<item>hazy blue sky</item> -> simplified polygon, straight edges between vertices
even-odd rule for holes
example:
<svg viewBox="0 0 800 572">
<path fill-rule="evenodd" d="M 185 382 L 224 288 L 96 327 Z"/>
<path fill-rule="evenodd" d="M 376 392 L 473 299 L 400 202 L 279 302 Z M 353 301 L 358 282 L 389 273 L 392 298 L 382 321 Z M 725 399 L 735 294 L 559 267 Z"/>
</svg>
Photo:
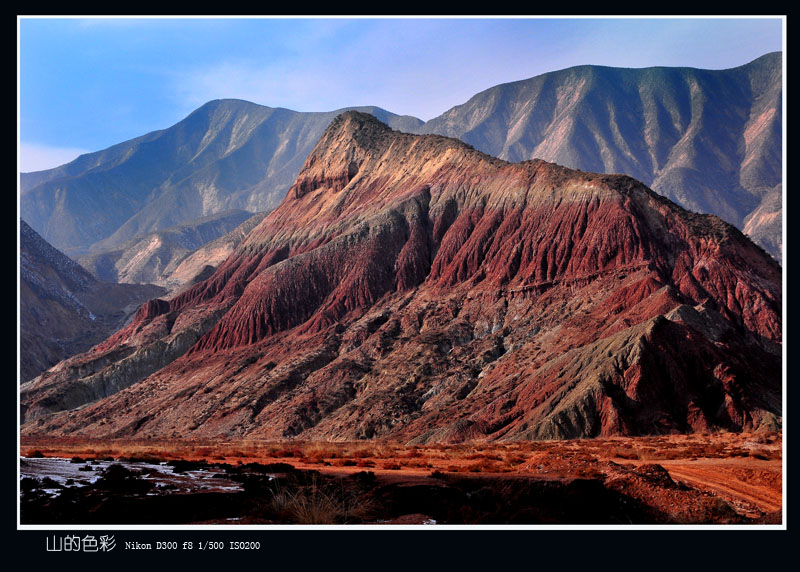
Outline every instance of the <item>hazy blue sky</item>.
<svg viewBox="0 0 800 572">
<path fill-rule="evenodd" d="M 238 98 L 265 105 L 303 111 L 327 111 L 354 105 L 375 105 L 399 114 L 410 114 L 427 121 L 489 87 L 576 65 L 591 64 L 625 67 L 676 66 L 721 69 L 742 65 L 768 52 L 782 50 L 783 21 L 779 18 L 651 19 L 467 19 L 387 18 L 313 19 L 19 19 L 20 170 L 29 171 L 58 166 L 87 151 L 93 151 L 176 123 L 209 99 Z"/>
</svg>

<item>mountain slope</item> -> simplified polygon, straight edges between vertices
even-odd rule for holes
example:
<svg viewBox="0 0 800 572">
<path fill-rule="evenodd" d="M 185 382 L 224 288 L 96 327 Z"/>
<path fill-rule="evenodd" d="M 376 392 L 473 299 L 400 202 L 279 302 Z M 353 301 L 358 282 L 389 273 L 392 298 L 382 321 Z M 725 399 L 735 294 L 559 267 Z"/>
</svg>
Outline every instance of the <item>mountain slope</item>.
<svg viewBox="0 0 800 572">
<path fill-rule="evenodd" d="M 165 292 L 163 288 L 150 285 L 120 285 L 96 281 L 88 272 L 43 240 L 26 222 L 20 220 L 20 335 L 21 353 L 20 376 L 22 381 L 29 380 L 65 358 L 84 351 L 106 338 L 125 323 L 142 303 Z"/>
<path fill-rule="evenodd" d="M 171 288 L 170 297 L 175 296 L 196 283 L 206 279 L 234 252 L 249 233 L 256 226 L 264 219 L 267 213 L 257 213 L 246 220 L 230 232 L 204 245 L 168 267 L 164 284 L 167 288 Z"/>
<path fill-rule="evenodd" d="M 333 121 L 313 150 L 282 204 L 256 227 L 212 276 L 169 300 L 153 300 L 141 308 L 130 325 L 87 353 L 64 362 L 22 390 L 23 433 L 121 437 L 239 437 L 325 439 L 391 438 L 414 442 L 566 437 L 768 427 L 780 423 L 781 270 L 779 265 L 732 226 L 717 218 L 687 212 L 629 177 L 578 172 L 539 160 L 513 164 L 487 156 L 454 139 L 394 132 L 371 116 L 349 111 Z"/>
<path fill-rule="evenodd" d="M 781 253 L 782 56 L 780 52 L 768 54 L 744 66 L 726 70 L 662 67 L 638 69 L 580 66 L 490 88 L 423 125 L 418 133 L 435 133 L 458 138 L 491 155 L 511 161 L 539 158 L 579 170 L 628 174 L 690 210 L 717 215 L 743 230 L 780 261 Z"/>
<path fill-rule="evenodd" d="M 233 209 L 255 212 L 269 210 L 278 205 L 314 144 L 338 111 L 322 113 L 302 113 L 280 108 L 270 108 L 239 100 L 216 100 L 206 104 L 175 125 L 79 158 L 64 166 L 44 172 L 21 174 L 21 216 L 48 241 L 72 256 L 113 250 L 136 236 L 174 226 L 191 220 Z M 408 116 L 397 116 L 379 108 L 360 108 L 396 125 L 411 129 L 422 122 Z"/>
<path fill-rule="evenodd" d="M 78 257 L 77 261 L 97 278 L 106 281 L 122 283 L 144 283 L 157 284 L 165 287 L 178 285 L 170 282 L 170 274 L 185 258 L 201 247 L 233 230 L 251 217 L 251 213 L 239 210 L 233 210 L 197 219 L 169 228 L 139 236 L 127 242 L 118 249 L 106 252 Z"/>
</svg>

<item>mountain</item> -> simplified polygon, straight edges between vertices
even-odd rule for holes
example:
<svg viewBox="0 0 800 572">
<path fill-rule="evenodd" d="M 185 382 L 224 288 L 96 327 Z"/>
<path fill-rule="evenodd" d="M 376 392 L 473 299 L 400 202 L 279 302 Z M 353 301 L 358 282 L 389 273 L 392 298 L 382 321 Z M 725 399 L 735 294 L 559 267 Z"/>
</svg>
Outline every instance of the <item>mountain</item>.
<svg viewBox="0 0 800 572">
<path fill-rule="evenodd" d="M 769 53 L 743 66 L 725 70 L 659 67 L 632 69 L 591 66 L 579 66 L 497 86 L 484 91 L 423 125 L 416 131 L 456 137 L 489 154 L 511 161 L 539 158 L 579 170 L 628 174 L 690 210 L 717 215 L 743 230 L 777 259 L 781 260 L 782 116 L 782 53 Z"/>
<path fill-rule="evenodd" d="M 176 264 L 171 265 L 168 269 L 164 282 L 165 287 L 171 288 L 170 297 L 174 296 L 196 283 L 206 279 L 232 254 L 253 228 L 259 224 L 268 213 L 263 212 L 255 214 L 231 231 L 195 250 L 184 257 Z"/>
<path fill-rule="evenodd" d="M 715 214 L 742 230 L 780 261 L 782 256 L 782 55 L 778 51 L 728 71 L 662 67 L 634 69 L 582 65 L 491 88 L 424 124 L 414 117 L 398 116 L 376 107 L 354 108 L 372 114 L 395 129 L 411 133 L 433 133 L 458 138 L 486 153 L 512 162 L 537 158 L 585 171 L 626 174 L 644 182 L 654 190 L 693 211 Z M 73 256 L 117 250 L 133 238 L 232 209 L 254 212 L 269 211 L 280 203 L 321 133 L 339 112 L 303 113 L 236 100 L 213 100 L 175 125 L 79 158 L 59 168 L 21 175 L 21 215 L 52 244 Z"/>
<path fill-rule="evenodd" d="M 83 155 L 67 165 L 46 171 L 21 174 L 20 215 L 48 241 L 71 256 L 115 250 L 134 237 L 175 226 L 202 217 L 234 209 L 256 212 L 270 210 L 280 203 L 308 154 L 328 124 L 339 112 L 303 113 L 280 108 L 272 108 L 238 100 L 216 100 L 206 104 L 175 125 L 119 144 L 102 151 Z M 399 128 L 412 129 L 423 122 L 407 116 L 398 116 L 376 107 L 360 108 Z"/>
<path fill-rule="evenodd" d="M 484 154 L 453 138 L 402 134 L 364 113 L 347 112 L 334 119 L 306 160 L 283 202 L 252 230 L 214 274 L 169 300 L 155 299 L 142 306 L 130 324 L 85 354 L 73 357 L 21 388 L 22 434 L 111 437 L 286 438 L 342 440 L 385 438 L 417 443 L 480 440 L 542 439 L 698 431 L 773 428 L 781 423 L 781 267 L 733 226 L 714 216 L 688 212 L 630 177 L 579 172 L 540 160 L 511 163 Z"/>
<path fill-rule="evenodd" d="M 118 249 L 106 252 L 78 257 L 76 261 L 93 274 L 97 278 L 106 281 L 124 283 L 147 283 L 170 287 L 180 285 L 170 276 L 183 260 L 199 248 L 231 231 L 253 216 L 248 211 L 233 210 L 193 220 L 167 229 L 141 235 L 127 242 Z"/>
<path fill-rule="evenodd" d="M 120 285 L 97 281 L 87 271 L 43 240 L 25 221 L 20 220 L 20 340 L 21 352 L 20 377 L 22 381 L 29 380 L 55 364 L 70 356 L 85 351 L 95 344 L 102 341 L 123 325 L 143 302 L 165 293 L 163 288 L 150 285 Z"/>
</svg>

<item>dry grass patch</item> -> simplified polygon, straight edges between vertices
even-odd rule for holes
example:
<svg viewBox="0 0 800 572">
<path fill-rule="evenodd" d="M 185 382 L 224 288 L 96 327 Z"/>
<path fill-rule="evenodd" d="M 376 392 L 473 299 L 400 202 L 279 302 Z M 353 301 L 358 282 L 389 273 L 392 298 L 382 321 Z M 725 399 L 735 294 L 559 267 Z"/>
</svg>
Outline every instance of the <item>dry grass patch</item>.
<svg viewBox="0 0 800 572">
<path fill-rule="evenodd" d="M 309 485 L 301 486 L 293 490 L 277 486 L 273 489 L 272 496 L 269 502 L 269 507 L 282 521 L 297 524 L 342 524 L 363 522 L 371 516 L 372 506 L 369 501 L 343 489 L 325 488 L 315 478 Z"/>
</svg>

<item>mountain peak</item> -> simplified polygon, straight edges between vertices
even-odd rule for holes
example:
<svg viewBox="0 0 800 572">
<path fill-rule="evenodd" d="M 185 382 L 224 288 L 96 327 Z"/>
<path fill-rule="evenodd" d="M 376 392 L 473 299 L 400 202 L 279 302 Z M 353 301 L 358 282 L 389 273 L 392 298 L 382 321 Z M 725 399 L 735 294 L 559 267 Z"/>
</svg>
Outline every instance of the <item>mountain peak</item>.
<svg viewBox="0 0 800 572">
<path fill-rule="evenodd" d="M 26 431 L 128 436 L 162 435 L 288 437 L 359 439 L 380 436 L 425 442 L 450 433 L 455 420 L 469 419 L 486 439 L 545 438 L 683 431 L 706 427 L 757 428 L 779 411 L 781 270 L 747 239 L 733 240 L 720 220 L 686 212 L 630 177 L 576 171 L 540 160 L 510 163 L 484 154 L 452 138 L 396 132 L 369 114 L 351 110 L 335 117 L 307 159 L 286 197 L 212 275 L 169 300 L 154 301 L 141 308 L 130 325 L 63 370 L 45 376 L 24 395 Z M 731 334 L 720 346 L 685 320 L 679 325 L 663 316 L 682 304 L 709 311 L 694 323 L 728 321 Z M 104 387 L 128 388 L 75 412 L 42 418 L 57 409 L 85 404 L 88 385 L 105 398 Z M 116 364 L 86 378 L 83 362 Z M 738 359 L 751 351 L 763 369 Z"/>
<path fill-rule="evenodd" d="M 340 141 L 349 140 L 362 146 L 375 146 L 388 134 L 392 133 L 393 129 L 373 115 L 369 113 L 353 110 L 348 110 L 336 116 L 325 131 L 317 146 L 322 148 L 330 146 L 333 141 Z"/>
<path fill-rule="evenodd" d="M 221 108 L 229 109 L 246 108 L 258 108 L 271 109 L 270 107 L 245 100 L 234 98 L 221 98 L 219 99 L 210 100 L 195 110 L 193 113 L 213 110 Z"/>
</svg>

